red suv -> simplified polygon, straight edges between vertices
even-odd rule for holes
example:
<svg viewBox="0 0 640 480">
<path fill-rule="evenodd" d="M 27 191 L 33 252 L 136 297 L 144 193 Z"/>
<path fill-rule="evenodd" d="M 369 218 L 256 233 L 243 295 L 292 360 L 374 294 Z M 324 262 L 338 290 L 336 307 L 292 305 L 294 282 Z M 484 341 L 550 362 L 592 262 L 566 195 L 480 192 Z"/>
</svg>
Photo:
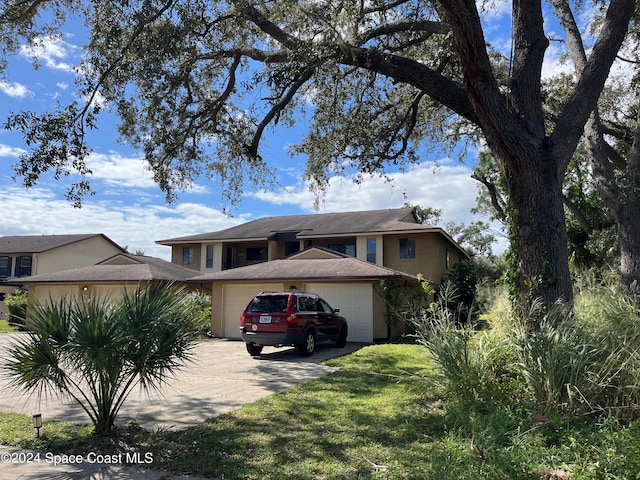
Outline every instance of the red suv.
<svg viewBox="0 0 640 480">
<path fill-rule="evenodd" d="M 316 343 L 324 341 L 335 341 L 337 347 L 342 348 L 346 345 L 348 330 L 346 319 L 338 315 L 339 309 L 334 309 L 323 299 L 312 293 L 295 291 L 291 292 L 263 292 L 255 296 L 243 311 L 240 320 L 241 335 L 246 344 L 247 352 L 253 356 L 260 354 L 264 346 L 296 346 L 302 355 L 309 356 L 314 354 Z"/>
</svg>

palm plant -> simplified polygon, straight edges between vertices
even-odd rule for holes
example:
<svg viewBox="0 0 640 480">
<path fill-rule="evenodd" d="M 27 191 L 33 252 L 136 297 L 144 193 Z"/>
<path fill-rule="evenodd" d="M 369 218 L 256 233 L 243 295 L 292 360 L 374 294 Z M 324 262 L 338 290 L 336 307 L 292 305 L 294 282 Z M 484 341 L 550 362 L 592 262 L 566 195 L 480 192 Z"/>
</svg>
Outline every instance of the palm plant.
<svg viewBox="0 0 640 480">
<path fill-rule="evenodd" d="M 111 434 L 117 414 L 134 388 L 138 386 L 148 391 L 158 391 L 191 357 L 191 350 L 197 340 L 194 325 L 184 306 L 186 291 L 170 282 L 158 282 L 131 292 L 125 291 L 121 300 L 113 302 L 107 298 L 92 297 L 85 302 L 77 302 L 69 298 L 49 299 L 47 303 L 30 306 L 27 321 L 29 333 L 10 348 L 5 368 L 15 386 L 39 395 L 51 393 L 69 396 L 80 405 L 90 418 L 98 434 Z"/>
</svg>

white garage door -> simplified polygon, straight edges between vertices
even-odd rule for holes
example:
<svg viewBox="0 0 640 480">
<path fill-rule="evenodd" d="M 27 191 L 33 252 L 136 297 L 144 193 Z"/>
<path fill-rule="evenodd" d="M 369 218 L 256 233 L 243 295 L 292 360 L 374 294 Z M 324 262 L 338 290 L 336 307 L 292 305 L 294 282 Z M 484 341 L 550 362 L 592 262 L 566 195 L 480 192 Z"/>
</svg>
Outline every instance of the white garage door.
<svg viewBox="0 0 640 480">
<path fill-rule="evenodd" d="M 225 338 L 240 339 L 239 322 L 241 313 L 253 297 L 257 294 L 263 291 L 283 291 L 283 284 L 232 284 L 223 286 L 222 306 L 224 329 L 223 334 Z"/>
<path fill-rule="evenodd" d="M 348 323 L 349 328 L 348 341 L 369 343 L 373 342 L 373 289 L 371 283 L 355 283 L 351 284 L 347 283 L 336 284 L 324 283 L 309 283 L 305 285 L 305 291 L 316 293 L 330 303 L 332 307 L 340 309 L 340 314 L 346 318 Z"/>
</svg>

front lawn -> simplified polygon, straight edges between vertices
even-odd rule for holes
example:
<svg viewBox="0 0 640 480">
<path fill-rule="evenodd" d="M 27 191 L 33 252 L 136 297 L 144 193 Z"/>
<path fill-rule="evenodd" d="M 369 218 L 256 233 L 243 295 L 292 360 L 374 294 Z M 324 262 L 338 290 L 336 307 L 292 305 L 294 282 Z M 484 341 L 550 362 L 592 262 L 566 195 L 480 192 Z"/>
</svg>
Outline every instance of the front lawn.
<svg viewBox="0 0 640 480">
<path fill-rule="evenodd" d="M 0 414 L 0 443 L 61 453 L 116 452 L 136 452 L 153 455 L 153 468 L 214 478 L 243 479 L 295 478 L 394 479 L 531 479 L 550 478 L 550 474 L 569 475 L 571 479 L 632 478 L 640 471 L 640 423 L 622 427 L 616 423 L 557 418 L 548 423 L 536 423 L 525 405 L 516 411 L 498 409 L 490 414 L 457 410 L 446 411 L 434 381 L 437 374 L 426 349 L 419 345 L 371 345 L 355 353 L 327 362 L 341 369 L 332 374 L 267 397 L 235 411 L 206 421 L 198 426 L 179 431 L 144 433 L 133 424 L 112 437 L 93 436 L 85 429 L 64 423 L 45 422 L 40 438 L 36 440 L 28 415 Z"/>
</svg>

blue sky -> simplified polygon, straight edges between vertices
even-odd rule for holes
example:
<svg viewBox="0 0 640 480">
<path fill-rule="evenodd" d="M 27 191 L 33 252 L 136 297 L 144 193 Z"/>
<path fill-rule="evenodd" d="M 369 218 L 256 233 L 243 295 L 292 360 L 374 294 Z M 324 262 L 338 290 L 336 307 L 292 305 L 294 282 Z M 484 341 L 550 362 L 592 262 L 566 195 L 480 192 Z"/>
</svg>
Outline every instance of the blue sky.
<svg viewBox="0 0 640 480">
<path fill-rule="evenodd" d="M 88 162 L 93 173 L 90 180 L 96 195 L 85 198 L 82 209 L 74 209 L 65 199 L 66 188 L 73 178 L 57 181 L 45 176 L 36 188 L 27 189 L 21 186 L 21 180 L 13 181 L 11 168 L 24 147 L 21 137 L 15 133 L 0 129 L 0 187 L 4 217 L 0 230 L 0 235 L 22 235 L 84 233 L 103 233 L 131 251 L 142 250 L 145 254 L 169 259 L 170 248 L 154 244 L 156 240 L 223 229 L 258 217 L 313 213 L 315 198 L 301 178 L 305 167 L 302 160 L 289 158 L 285 149 L 297 131 L 280 131 L 266 138 L 264 156 L 277 171 L 279 186 L 266 191 L 247 191 L 230 217 L 224 213 L 219 189 L 215 182 L 202 180 L 188 191 L 180 192 L 177 203 L 166 205 L 164 195 L 154 183 L 138 153 L 117 142 L 114 116 L 103 115 L 99 129 L 93 136 L 94 153 Z M 433 157 L 403 171 L 391 172 L 392 183 L 373 177 L 358 185 L 349 177 L 333 177 L 318 212 L 352 211 L 401 207 L 405 202 L 443 210 L 443 222 L 469 223 L 479 219 L 469 212 L 475 204 L 478 185 L 470 176 L 470 168 L 453 160 Z M 13 58 L 4 80 L 0 80 L 0 118 L 4 122 L 9 111 L 42 110 L 72 101 L 74 88 L 74 67 L 82 56 L 81 32 L 71 26 L 60 40 L 45 39 L 38 54 L 41 67 L 34 71 L 26 48 Z M 502 42 L 508 50 L 508 37 L 500 38 L 498 26 L 510 13 L 510 2 L 497 2 L 498 11 L 486 19 L 489 32 L 495 32 L 494 44 Z M 552 50 L 546 68 L 553 71 L 556 64 Z M 506 242 L 503 238 L 494 250 L 498 253 L 504 249 Z"/>
</svg>

